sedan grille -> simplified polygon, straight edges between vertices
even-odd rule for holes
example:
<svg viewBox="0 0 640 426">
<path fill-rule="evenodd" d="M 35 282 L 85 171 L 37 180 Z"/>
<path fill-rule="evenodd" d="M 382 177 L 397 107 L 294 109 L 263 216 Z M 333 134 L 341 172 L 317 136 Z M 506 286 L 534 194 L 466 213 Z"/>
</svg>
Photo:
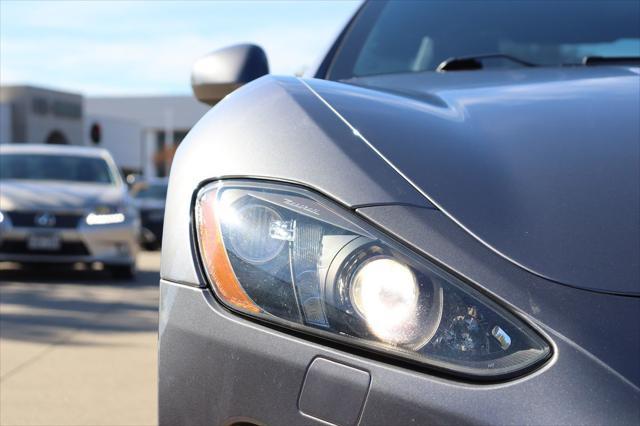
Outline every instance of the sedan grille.
<svg viewBox="0 0 640 426">
<path fill-rule="evenodd" d="M 75 229 L 84 215 L 77 213 L 39 212 L 17 212 L 6 212 L 14 227 L 43 227 L 63 229 Z"/>
</svg>

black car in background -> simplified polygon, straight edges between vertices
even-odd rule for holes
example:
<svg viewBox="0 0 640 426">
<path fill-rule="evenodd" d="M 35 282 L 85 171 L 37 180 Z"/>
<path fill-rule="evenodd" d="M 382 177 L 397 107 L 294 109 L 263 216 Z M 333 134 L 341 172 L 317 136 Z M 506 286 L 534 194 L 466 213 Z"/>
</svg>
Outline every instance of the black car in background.
<svg viewBox="0 0 640 426">
<path fill-rule="evenodd" d="M 140 243 L 144 248 L 154 250 L 160 248 L 162 240 L 162 235 L 165 205 L 168 183 L 168 178 L 157 178 L 135 183 L 131 190 L 131 194 L 140 213 L 142 229 L 140 236 Z"/>
</svg>

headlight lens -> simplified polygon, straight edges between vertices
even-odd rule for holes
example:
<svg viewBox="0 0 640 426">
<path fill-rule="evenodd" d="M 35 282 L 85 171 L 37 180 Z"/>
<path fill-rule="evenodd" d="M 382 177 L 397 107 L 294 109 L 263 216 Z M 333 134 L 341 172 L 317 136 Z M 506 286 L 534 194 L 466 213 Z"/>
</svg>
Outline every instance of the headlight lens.
<svg viewBox="0 0 640 426">
<path fill-rule="evenodd" d="M 89 225 L 98 225 L 115 224 L 124 222 L 126 218 L 123 208 L 120 208 L 116 206 L 99 206 L 94 209 L 94 211 L 89 213 L 86 218 L 86 223 Z"/>
<path fill-rule="evenodd" d="M 462 281 L 374 229 L 350 212 L 311 192 L 289 185 L 243 181 L 226 181 L 212 183 L 201 190 L 196 201 L 195 216 L 198 244 L 205 271 L 218 298 L 230 308 L 268 321 L 461 375 L 479 378 L 495 378 L 511 376 L 534 366 L 549 356 L 550 348 L 541 336 L 513 315 Z"/>
</svg>

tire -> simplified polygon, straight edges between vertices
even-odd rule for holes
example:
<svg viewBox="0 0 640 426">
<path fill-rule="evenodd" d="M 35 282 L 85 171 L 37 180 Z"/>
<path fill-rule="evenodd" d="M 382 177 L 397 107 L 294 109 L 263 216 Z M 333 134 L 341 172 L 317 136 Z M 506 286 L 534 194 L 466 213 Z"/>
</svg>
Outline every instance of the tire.
<svg viewBox="0 0 640 426">
<path fill-rule="evenodd" d="M 132 263 L 128 265 L 111 265 L 107 267 L 113 277 L 118 280 L 126 280 L 131 279 L 135 277 L 135 267 Z"/>
</svg>

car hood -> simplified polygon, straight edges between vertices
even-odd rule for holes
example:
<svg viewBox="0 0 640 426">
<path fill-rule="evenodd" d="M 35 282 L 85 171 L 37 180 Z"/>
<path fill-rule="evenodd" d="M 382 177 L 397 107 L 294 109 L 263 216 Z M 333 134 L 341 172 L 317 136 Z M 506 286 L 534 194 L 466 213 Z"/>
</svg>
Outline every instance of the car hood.
<svg viewBox="0 0 640 426">
<path fill-rule="evenodd" d="M 403 74 L 354 79 L 347 84 L 310 80 L 306 82 L 355 132 L 430 201 L 473 236 L 502 256 L 531 272 L 558 283 L 599 291 L 640 295 L 640 77 L 638 69 L 620 67 L 572 68 Z"/>
<path fill-rule="evenodd" d="M 0 185 L 0 210 L 8 211 L 15 210 L 38 210 L 42 209 L 63 210 L 86 210 L 102 204 L 112 205 L 122 203 L 124 194 L 120 187 L 110 185 L 64 182 L 13 180 L 1 180 Z"/>
</svg>

